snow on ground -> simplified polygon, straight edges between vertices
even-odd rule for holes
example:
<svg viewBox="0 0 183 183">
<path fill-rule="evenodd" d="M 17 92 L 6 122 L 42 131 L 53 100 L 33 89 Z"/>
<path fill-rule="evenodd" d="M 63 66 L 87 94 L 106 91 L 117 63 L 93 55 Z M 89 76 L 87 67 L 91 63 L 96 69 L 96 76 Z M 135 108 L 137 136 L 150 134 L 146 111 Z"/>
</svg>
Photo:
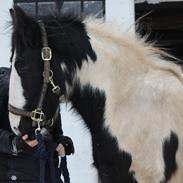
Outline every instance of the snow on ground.
<svg viewBox="0 0 183 183">
<path fill-rule="evenodd" d="M 62 115 L 62 122 L 63 126 L 64 134 L 69 136 L 73 139 L 75 147 L 75 154 L 72 156 L 68 157 L 68 166 L 70 171 L 71 177 L 71 183 L 96 183 L 97 181 L 97 174 L 96 170 L 92 165 L 93 161 L 91 149 L 91 137 L 89 132 L 83 124 L 83 120 L 82 122 L 79 117 L 71 111 L 69 111 L 69 106 L 67 107 L 66 105 L 62 105 L 61 111 Z"/>
</svg>

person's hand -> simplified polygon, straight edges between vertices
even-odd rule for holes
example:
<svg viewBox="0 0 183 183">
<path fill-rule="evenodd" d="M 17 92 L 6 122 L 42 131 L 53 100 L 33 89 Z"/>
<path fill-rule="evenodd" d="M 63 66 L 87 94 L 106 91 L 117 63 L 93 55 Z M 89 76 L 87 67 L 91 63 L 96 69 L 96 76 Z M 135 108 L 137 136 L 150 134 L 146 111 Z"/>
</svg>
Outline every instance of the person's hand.
<svg viewBox="0 0 183 183">
<path fill-rule="evenodd" d="M 62 144 L 58 144 L 58 145 L 56 149 L 56 150 L 58 153 L 58 155 L 62 157 L 65 156 L 65 149 L 63 145 Z"/>
<path fill-rule="evenodd" d="M 32 140 L 30 140 L 28 139 L 28 135 L 26 134 L 21 137 L 19 136 L 14 136 L 14 138 L 12 140 L 12 152 L 13 154 L 17 154 L 21 152 L 32 153 L 35 149 L 36 145 L 37 147 L 38 141 L 36 139 Z"/>
<path fill-rule="evenodd" d="M 32 140 L 28 140 L 28 136 L 26 133 L 23 137 L 22 135 L 22 139 L 28 146 L 33 147 L 37 146 L 38 144 L 38 143 L 37 139 Z"/>
<path fill-rule="evenodd" d="M 74 146 L 73 142 L 71 138 L 67 136 L 62 136 L 60 140 L 60 143 L 58 144 L 62 144 L 64 146 L 65 150 L 65 154 L 67 155 L 74 154 L 74 150 L 75 152 L 74 147 Z"/>
</svg>

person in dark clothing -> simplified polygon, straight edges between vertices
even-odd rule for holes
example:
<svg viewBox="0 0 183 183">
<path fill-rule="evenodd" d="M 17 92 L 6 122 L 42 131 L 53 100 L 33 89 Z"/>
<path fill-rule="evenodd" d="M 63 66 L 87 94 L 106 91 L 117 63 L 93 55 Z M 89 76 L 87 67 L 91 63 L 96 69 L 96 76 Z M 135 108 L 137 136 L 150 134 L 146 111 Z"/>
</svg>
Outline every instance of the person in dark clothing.
<svg viewBox="0 0 183 183">
<path fill-rule="evenodd" d="M 28 135 L 23 135 L 23 137 L 16 136 L 11 130 L 10 123 L 8 117 L 8 99 L 9 75 L 10 69 L 4 67 L 0 69 L 0 182 L 5 183 L 11 182 L 24 183 L 39 183 L 39 159 L 34 155 L 37 150 L 37 145 L 38 143 L 36 139 L 28 140 Z M 54 160 L 55 164 L 55 168 L 57 176 L 56 179 L 56 183 L 61 183 L 60 175 L 58 171 L 58 166 L 59 160 L 58 155 L 64 156 L 64 154 L 69 155 L 74 153 L 74 148 L 72 140 L 68 137 L 63 135 L 61 124 L 61 119 L 59 115 L 52 130 L 53 141 L 58 144 L 55 150 Z M 50 183 L 50 171 L 48 165 L 46 165 L 46 171 L 45 175 L 46 175 L 45 179 L 47 183 Z"/>
</svg>

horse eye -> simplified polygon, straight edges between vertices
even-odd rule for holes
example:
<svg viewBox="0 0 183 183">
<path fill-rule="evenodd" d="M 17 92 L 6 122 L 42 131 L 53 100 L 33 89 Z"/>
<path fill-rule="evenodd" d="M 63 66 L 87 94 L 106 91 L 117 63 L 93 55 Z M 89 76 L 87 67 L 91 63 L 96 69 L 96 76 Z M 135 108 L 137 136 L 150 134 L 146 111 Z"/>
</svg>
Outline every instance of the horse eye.
<svg viewBox="0 0 183 183">
<path fill-rule="evenodd" d="M 26 67 L 25 60 L 22 58 L 17 58 L 15 62 L 15 67 L 19 73 L 20 72 L 27 70 L 27 65 Z"/>
</svg>

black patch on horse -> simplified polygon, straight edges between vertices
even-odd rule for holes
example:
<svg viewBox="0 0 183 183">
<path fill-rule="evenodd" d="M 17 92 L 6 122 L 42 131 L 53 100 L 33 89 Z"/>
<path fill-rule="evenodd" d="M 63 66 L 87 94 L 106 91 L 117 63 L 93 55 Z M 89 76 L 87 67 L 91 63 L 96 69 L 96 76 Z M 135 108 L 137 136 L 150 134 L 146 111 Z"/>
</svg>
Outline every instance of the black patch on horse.
<svg viewBox="0 0 183 183">
<path fill-rule="evenodd" d="M 163 181 L 164 183 L 170 180 L 172 175 L 174 174 L 177 168 L 176 159 L 176 153 L 178 149 L 178 143 L 179 145 L 178 138 L 178 137 L 176 133 L 172 132 L 171 133 L 170 137 L 166 139 L 163 145 L 163 155 L 165 166 L 164 177 L 165 175 L 165 180 Z"/>
<path fill-rule="evenodd" d="M 104 127 L 104 114 L 106 98 L 104 92 L 98 89 L 94 89 L 89 85 L 84 86 L 80 87 L 78 83 L 74 89 L 74 93 L 71 99 L 73 106 L 77 111 L 83 118 L 92 135 L 92 145 L 93 149 L 94 165 L 98 170 L 98 172 L 101 183 L 137 183 L 134 177 L 134 172 L 130 172 L 130 168 L 132 163 L 132 158 L 130 154 L 124 151 L 120 151 L 118 147 L 117 139 L 111 136 L 107 128 Z"/>
</svg>

